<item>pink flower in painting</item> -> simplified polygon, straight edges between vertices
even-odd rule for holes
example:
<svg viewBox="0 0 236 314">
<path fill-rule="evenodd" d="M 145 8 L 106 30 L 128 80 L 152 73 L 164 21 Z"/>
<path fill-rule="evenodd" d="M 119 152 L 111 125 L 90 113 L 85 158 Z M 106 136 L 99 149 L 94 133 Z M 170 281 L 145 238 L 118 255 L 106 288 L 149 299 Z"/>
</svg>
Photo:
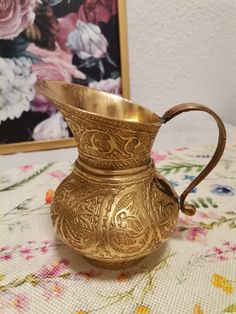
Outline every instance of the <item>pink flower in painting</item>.
<svg viewBox="0 0 236 314">
<path fill-rule="evenodd" d="M 56 281 L 47 283 L 44 285 L 43 286 L 44 291 L 43 292 L 43 296 L 47 299 L 49 299 L 55 296 L 58 297 L 62 295 L 64 291 L 64 287 L 60 282 Z"/>
<path fill-rule="evenodd" d="M 35 54 L 40 57 L 41 61 L 40 63 L 34 64 L 32 66 L 32 72 L 36 75 L 38 80 L 53 80 L 71 82 L 72 76 L 76 78 L 85 79 L 86 77 L 83 73 L 76 69 L 76 68 L 72 63 L 72 55 L 64 51 L 57 45 L 55 51 L 49 51 L 38 47 L 31 43 L 27 49 L 27 51 Z M 46 112 L 51 115 L 57 111 L 50 101 L 40 94 L 36 93 L 36 96 L 32 103 L 31 108 L 34 111 L 42 112 Z"/>
<path fill-rule="evenodd" d="M 192 227 L 188 229 L 186 235 L 186 239 L 190 241 L 197 241 L 201 242 L 205 240 L 207 233 L 207 229 L 202 227 Z"/>
<path fill-rule="evenodd" d="M 0 0 L 0 39 L 13 39 L 21 33 L 28 25 L 33 23 L 35 16 L 34 10 L 38 1 L 36 0 L 23 0 L 19 1 L 13 0 Z"/>
<path fill-rule="evenodd" d="M 24 165 L 20 167 L 20 170 L 24 172 L 32 169 L 33 167 L 30 165 Z"/>
<path fill-rule="evenodd" d="M 230 246 L 230 242 L 228 241 L 224 241 L 223 244 L 225 246 Z"/>
<path fill-rule="evenodd" d="M 156 152 L 152 152 L 151 155 L 151 156 L 155 163 L 157 163 L 161 161 L 166 160 L 167 156 L 166 154 L 160 154 Z"/>
<path fill-rule="evenodd" d="M 78 17 L 76 13 L 72 13 L 67 15 L 66 16 L 59 19 L 60 26 L 59 28 L 59 32 L 57 38 L 58 43 L 63 50 L 69 52 L 71 51 L 66 45 L 67 38 L 70 32 L 72 32 L 75 28 Z"/>
<path fill-rule="evenodd" d="M 12 254 L 7 253 L 1 256 L 0 257 L 1 260 L 6 261 L 13 259 L 12 258 Z"/>
<path fill-rule="evenodd" d="M 99 1 L 97 0 L 85 0 L 84 3 L 80 7 L 78 14 L 78 18 L 82 21 L 86 23 L 90 23 L 97 24 L 100 22 L 105 22 L 106 24 L 109 20 L 111 16 L 111 11 Z M 102 1 L 105 2 L 107 1 Z"/>
<path fill-rule="evenodd" d="M 62 261 L 57 262 L 49 268 L 45 265 L 42 267 L 37 275 L 40 277 L 45 278 L 50 278 L 58 276 L 65 270 L 69 262 L 66 260 L 60 260 Z"/>
<path fill-rule="evenodd" d="M 10 304 L 11 308 L 12 308 L 16 310 L 18 310 L 18 312 L 22 313 L 26 311 L 28 304 L 28 299 L 25 295 L 21 294 L 18 294 L 16 295 L 10 299 Z"/>
<path fill-rule="evenodd" d="M 56 170 L 47 174 L 53 177 L 54 178 L 58 178 L 56 179 L 63 180 L 66 176 L 66 174 L 59 170 Z"/>
</svg>

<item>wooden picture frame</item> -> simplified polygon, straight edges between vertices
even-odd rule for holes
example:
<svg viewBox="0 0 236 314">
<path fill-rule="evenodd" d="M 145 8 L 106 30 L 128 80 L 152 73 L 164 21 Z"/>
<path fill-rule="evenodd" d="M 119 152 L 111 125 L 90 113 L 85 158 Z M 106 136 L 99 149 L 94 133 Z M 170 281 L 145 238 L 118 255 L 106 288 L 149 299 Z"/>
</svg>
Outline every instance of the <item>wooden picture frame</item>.
<svg viewBox="0 0 236 314">
<path fill-rule="evenodd" d="M 126 4 L 126 0 L 117 0 L 118 24 L 119 31 L 120 61 L 121 87 L 123 97 L 129 99 L 130 97 L 129 71 L 128 52 L 127 24 Z M 45 150 L 56 149 L 62 148 L 71 147 L 75 146 L 75 142 L 73 138 L 63 138 L 50 140 L 46 140 L 38 141 L 39 140 L 31 141 L 21 142 L 6 144 L 0 144 L 0 154 L 10 154 L 18 152 L 25 152 Z"/>
</svg>

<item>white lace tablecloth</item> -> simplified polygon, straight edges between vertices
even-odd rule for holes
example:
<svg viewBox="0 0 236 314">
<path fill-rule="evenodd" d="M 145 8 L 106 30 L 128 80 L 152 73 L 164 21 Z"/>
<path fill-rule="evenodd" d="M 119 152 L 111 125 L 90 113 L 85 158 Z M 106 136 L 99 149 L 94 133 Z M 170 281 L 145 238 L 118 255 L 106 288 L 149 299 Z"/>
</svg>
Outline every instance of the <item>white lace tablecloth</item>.
<svg viewBox="0 0 236 314">
<path fill-rule="evenodd" d="M 210 175 L 189 195 L 188 200 L 197 207 L 197 214 L 190 218 L 181 214 L 176 231 L 160 251 L 146 258 L 136 266 L 125 270 L 110 271 L 97 268 L 89 264 L 81 257 L 66 247 L 56 235 L 51 224 L 49 210 L 54 191 L 58 185 L 71 170 L 73 165 L 71 161 L 52 162 L 21 165 L 1 172 L 0 183 L 0 313 L 81 314 L 91 313 L 138 314 L 147 314 L 186 313 L 201 314 L 232 313 L 236 312 L 236 145 L 228 147 L 220 163 Z M 179 194 L 199 172 L 208 161 L 213 152 L 212 145 L 198 148 L 186 148 L 168 151 L 162 154 L 153 152 L 152 156 L 160 172 L 169 179 Z"/>
</svg>

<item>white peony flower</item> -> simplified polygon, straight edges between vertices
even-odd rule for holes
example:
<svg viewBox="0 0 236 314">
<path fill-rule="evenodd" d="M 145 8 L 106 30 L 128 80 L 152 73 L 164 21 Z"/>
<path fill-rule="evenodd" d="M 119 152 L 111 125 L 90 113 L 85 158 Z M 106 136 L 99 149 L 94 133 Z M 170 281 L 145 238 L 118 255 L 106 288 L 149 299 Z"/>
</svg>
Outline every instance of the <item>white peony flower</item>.
<svg viewBox="0 0 236 314">
<path fill-rule="evenodd" d="M 55 113 L 55 114 L 41 122 L 34 128 L 33 133 L 33 139 L 36 140 L 56 139 L 61 138 L 68 137 L 69 135 L 68 128 L 66 123 L 63 118 L 62 114 L 59 112 Z"/>
<path fill-rule="evenodd" d="M 106 39 L 102 33 L 101 34 L 101 29 L 97 25 L 89 23 L 81 22 L 83 21 L 78 20 L 76 24 L 76 29 L 70 33 L 67 38 L 67 42 L 66 44 L 68 48 L 73 49 L 77 53 L 78 57 L 84 60 L 93 57 L 97 59 L 102 58 L 106 54 L 107 50 L 108 43 Z"/>
<path fill-rule="evenodd" d="M 118 79 L 109 79 L 98 81 L 94 81 L 90 83 L 89 82 L 89 87 L 100 90 L 110 93 L 116 94 L 117 95 L 121 95 L 121 84 L 120 77 L 116 78 Z"/>
<path fill-rule="evenodd" d="M 33 85 L 36 81 L 36 75 L 31 72 L 31 68 L 32 64 L 30 59 L 23 57 L 18 58 L 9 59 L 5 58 L 0 58 L 0 124 L 7 119 L 19 118 L 24 111 L 28 111 L 30 108 L 30 102 L 34 99 L 35 93 Z"/>
</svg>

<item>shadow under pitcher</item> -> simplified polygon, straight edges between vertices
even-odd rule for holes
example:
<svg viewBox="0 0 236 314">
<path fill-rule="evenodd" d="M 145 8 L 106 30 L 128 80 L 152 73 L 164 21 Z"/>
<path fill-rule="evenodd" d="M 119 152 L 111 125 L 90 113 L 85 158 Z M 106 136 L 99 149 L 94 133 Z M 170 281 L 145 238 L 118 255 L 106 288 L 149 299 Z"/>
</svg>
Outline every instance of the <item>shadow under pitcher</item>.
<svg viewBox="0 0 236 314">
<path fill-rule="evenodd" d="M 36 89 L 54 103 L 65 118 L 75 138 L 79 152 L 79 156 L 75 163 L 73 171 L 57 188 L 51 207 L 51 214 L 52 220 L 58 234 L 66 244 L 96 266 L 113 269 L 125 268 L 135 264 L 141 259 L 159 248 L 161 244 L 169 238 L 176 226 L 180 209 L 186 215 L 194 215 L 196 210 L 193 205 L 185 203 L 185 198 L 198 183 L 203 180 L 216 165 L 220 159 L 225 148 L 226 132 L 223 123 L 216 113 L 207 107 L 199 104 L 193 103 L 180 104 L 170 109 L 161 117 L 145 108 L 121 97 L 74 84 L 52 81 L 38 81 L 36 85 Z M 156 136 L 160 127 L 174 117 L 186 111 L 203 111 L 208 113 L 215 119 L 219 130 L 218 143 L 213 157 L 203 170 L 191 183 L 179 197 L 165 178 L 159 174 L 151 157 L 151 150 Z"/>
</svg>

